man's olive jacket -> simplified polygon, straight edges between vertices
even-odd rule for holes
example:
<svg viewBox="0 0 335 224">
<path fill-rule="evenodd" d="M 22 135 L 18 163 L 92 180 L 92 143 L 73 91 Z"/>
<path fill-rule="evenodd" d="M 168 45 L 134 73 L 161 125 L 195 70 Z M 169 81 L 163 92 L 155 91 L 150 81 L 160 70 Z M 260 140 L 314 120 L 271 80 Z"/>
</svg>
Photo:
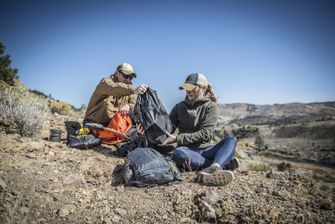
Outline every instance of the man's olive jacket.
<svg viewBox="0 0 335 224">
<path fill-rule="evenodd" d="M 116 78 L 117 77 L 111 76 L 102 79 L 96 88 L 92 96 L 91 97 L 85 114 L 84 123 L 91 122 L 103 124 L 108 124 L 110 120 L 114 115 L 123 105 L 128 104 L 132 110 L 136 102 L 136 96 L 134 93 L 135 89 L 132 85 L 119 82 L 115 82 Z"/>
</svg>

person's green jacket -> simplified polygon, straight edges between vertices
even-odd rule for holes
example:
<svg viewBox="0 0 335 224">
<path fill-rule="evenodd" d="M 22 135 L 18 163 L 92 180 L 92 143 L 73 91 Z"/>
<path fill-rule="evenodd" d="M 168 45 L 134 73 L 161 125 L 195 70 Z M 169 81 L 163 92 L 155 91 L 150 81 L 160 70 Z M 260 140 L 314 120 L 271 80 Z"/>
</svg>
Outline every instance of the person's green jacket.
<svg viewBox="0 0 335 224">
<path fill-rule="evenodd" d="M 179 133 L 177 136 L 177 146 L 186 146 L 192 149 L 204 148 L 212 145 L 213 132 L 218 119 L 218 113 L 217 104 L 210 100 L 208 96 L 205 96 L 204 98 L 192 101 L 186 99 L 175 106 L 170 113 L 169 116 L 173 125 L 173 133 L 177 127 L 179 129 Z"/>
</svg>

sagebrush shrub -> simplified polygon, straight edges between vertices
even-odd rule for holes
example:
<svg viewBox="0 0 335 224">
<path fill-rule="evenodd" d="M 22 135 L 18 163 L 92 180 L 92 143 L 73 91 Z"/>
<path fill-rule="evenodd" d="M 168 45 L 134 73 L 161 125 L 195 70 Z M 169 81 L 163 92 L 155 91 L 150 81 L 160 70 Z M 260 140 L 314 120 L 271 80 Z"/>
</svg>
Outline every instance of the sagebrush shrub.
<svg viewBox="0 0 335 224">
<path fill-rule="evenodd" d="M 291 168 L 291 164 L 289 163 L 281 162 L 283 163 L 277 164 L 277 169 L 280 171 L 285 171 L 290 169 Z"/>
<path fill-rule="evenodd" d="M 272 169 L 271 168 L 269 165 L 263 164 L 249 164 L 248 166 L 248 170 L 252 171 L 261 172 L 266 172 Z"/>
<path fill-rule="evenodd" d="M 48 107 L 37 99 L 26 93 L 14 89 L 14 88 L 10 88 L 5 91 L 0 93 L 0 112 L 2 117 L 8 122 L 16 127 L 19 132 L 20 136 L 34 137 L 41 132 L 47 119 Z"/>
<path fill-rule="evenodd" d="M 52 113 L 57 113 L 63 115 L 70 115 L 73 111 L 71 107 L 68 103 L 58 101 L 55 101 L 51 102 L 51 103 L 49 107 L 50 107 Z"/>
</svg>

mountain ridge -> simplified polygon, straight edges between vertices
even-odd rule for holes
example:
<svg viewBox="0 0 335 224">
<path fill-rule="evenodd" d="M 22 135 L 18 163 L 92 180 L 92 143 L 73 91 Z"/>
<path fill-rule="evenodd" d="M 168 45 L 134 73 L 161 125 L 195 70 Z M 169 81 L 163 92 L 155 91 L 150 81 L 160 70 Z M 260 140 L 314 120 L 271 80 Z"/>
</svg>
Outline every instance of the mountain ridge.
<svg viewBox="0 0 335 224">
<path fill-rule="evenodd" d="M 226 124 L 234 123 L 243 124 L 281 124 L 316 121 L 321 120 L 331 120 L 335 119 L 335 101 L 328 101 L 324 102 L 304 103 L 298 103 L 298 102 L 283 104 L 261 105 L 245 103 L 219 104 L 220 121 Z"/>
</svg>

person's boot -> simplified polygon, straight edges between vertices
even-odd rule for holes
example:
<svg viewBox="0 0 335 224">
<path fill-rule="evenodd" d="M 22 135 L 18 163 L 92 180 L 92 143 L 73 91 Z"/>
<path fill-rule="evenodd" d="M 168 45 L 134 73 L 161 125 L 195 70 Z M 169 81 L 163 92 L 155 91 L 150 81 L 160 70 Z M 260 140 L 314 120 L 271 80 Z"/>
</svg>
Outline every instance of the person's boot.
<svg viewBox="0 0 335 224">
<path fill-rule="evenodd" d="M 220 166 L 218 165 L 211 165 L 211 166 L 204 169 L 198 173 L 198 178 L 201 183 L 205 185 L 210 185 L 217 186 L 226 185 L 230 183 L 234 179 L 234 175 L 232 171 L 222 170 Z"/>
</svg>

